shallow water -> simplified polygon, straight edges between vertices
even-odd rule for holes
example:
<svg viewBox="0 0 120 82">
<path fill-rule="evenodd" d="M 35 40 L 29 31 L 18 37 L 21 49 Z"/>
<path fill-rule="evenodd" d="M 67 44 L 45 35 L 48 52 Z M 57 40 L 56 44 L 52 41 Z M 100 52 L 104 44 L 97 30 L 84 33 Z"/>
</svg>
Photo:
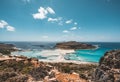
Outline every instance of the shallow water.
<svg viewBox="0 0 120 82">
<path fill-rule="evenodd" d="M 87 42 L 94 45 L 98 45 L 100 47 L 96 49 L 86 50 L 77 50 L 73 53 L 72 53 L 65 55 L 60 55 L 61 53 L 62 52 L 54 51 L 54 45 L 57 43 L 53 42 L 4 42 L 7 43 L 11 43 L 15 45 L 16 45 L 16 47 L 23 49 L 21 50 L 26 50 L 24 51 L 14 52 L 11 54 L 16 55 L 23 55 L 29 57 L 35 57 L 39 59 L 49 60 L 53 61 L 52 60 L 60 61 L 59 60 L 63 61 L 64 60 L 69 60 L 67 61 L 72 60 L 77 61 L 92 62 L 98 62 L 100 58 L 104 55 L 105 52 L 111 50 L 116 49 L 120 49 L 120 43 L 106 42 L 96 42 L 98 43 L 92 42 Z M 43 53 L 44 50 L 48 50 L 50 51 L 46 52 Z"/>
</svg>

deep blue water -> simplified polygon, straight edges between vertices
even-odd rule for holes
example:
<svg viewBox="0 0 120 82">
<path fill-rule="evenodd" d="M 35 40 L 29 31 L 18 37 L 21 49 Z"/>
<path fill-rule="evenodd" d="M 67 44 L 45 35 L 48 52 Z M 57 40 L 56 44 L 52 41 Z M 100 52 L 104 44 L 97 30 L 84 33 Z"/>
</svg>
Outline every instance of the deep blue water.
<svg viewBox="0 0 120 82">
<path fill-rule="evenodd" d="M 100 58 L 104 55 L 104 53 L 110 50 L 116 49 L 120 49 L 120 43 L 116 42 L 87 42 L 87 43 L 95 45 L 97 45 L 100 47 L 96 49 L 86 50 L 76 50 L 75 53 L 72 53 L 65 56 L 65 59 L 70 60 L 82 61 L 93 62 L 98 62 Z M 26 52 L 20 52 L 21 55 L 23 55 L 31 57 L 37 57 L 39 59 L 47 59 L 47 57 L 37 56 L 41 50 L 54 49 L 54 47 L 56 43 L 57 42 L 3 42 L 6 43 L 14 44 L 17 48 L 21 48 L 23 50 L 28 49 L 32 51 Z"/>
</svg>

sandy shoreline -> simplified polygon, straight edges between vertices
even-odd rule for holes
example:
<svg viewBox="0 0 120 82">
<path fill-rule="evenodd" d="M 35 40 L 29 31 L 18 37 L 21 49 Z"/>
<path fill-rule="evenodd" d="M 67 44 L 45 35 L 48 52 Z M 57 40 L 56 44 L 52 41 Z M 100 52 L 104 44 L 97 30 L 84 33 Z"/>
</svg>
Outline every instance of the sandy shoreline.
<svg viewBox="0 0 120 82">
<path fill-rule="evenodd" d="M 86 62 L 80 61 L 66 60 L 61 61 L 51 60 L 53 61 L 49 60 L 39 59 L 38 58 L 39 62 L 50 63 L 67 63 L 80 64 L 97 64 L 99 63 L 91 62 Z M 12 56 L 2 55 L 4 56 L 0 56 L 0 61 L 9 60 L 14 59 L 19 60 L 23 60 L 19 57 L 21 56 Z M 23 55 L 23 57 L 24 57 L 24 56 Z"/>
<path fill-rule="evenodd" d="M 57 49 L 53 49 L 55 50 L 43 50 L 39 52 L 37 52 L 37 56 L 48 57 L 47 59 L 37 59 L 41 62 L 46 62 L 50 63 L 48 62 L 53 63 L 69 63 L 82 64 L 98 64 L 95 62 L 88 62 L 73 60 L 67 60 L 63 57 L 68 54 L 73 53 L 76 51 L 71 49 L 71 50 Z M 11 55 L 13 56 L 20 56 L 20 55 L 15 53 L 13 54 Z M 30 51 L 22 51 L 23 53 L 30 52 Z M 32 53 L 33 52 L 31 52 L 31 53 Z M 23 56 L 24 56 L 24 55 L 23 54 Z M 29 58 L 29 57 L 28 56 L 28 58 Z"/>
<path fill-rule="evenodd" d="M 42 49 L 41 54 L 44 54 L 41 56 L 45 56 L 58 55 L 58 56 L 61 55 L 65 55 L 70 53 L 74 53 L 76 51 L 71 49 L 71 50 L 58 49 L 53 49 L 55 50 L 43 50 Z"/>
</svg>

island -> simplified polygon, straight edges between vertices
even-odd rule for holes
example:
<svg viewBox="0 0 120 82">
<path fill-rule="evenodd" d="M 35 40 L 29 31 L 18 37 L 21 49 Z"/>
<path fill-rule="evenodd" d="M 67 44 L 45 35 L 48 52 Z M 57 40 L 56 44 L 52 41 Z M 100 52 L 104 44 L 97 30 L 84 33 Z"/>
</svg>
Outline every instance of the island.
<svg viewBox="0 0 120 82">
<path fill-rule="evenodd" d="M 84 43 L 74 41 L 70 41 L 68 42 L 61 42 L 56 44 L 55 47 L 55 48 L 62 49 L 75 49 L 73 50 L 82 49 L 93 49 L 97 47 L 95 46 L 90 44 Z"/>
</svg>

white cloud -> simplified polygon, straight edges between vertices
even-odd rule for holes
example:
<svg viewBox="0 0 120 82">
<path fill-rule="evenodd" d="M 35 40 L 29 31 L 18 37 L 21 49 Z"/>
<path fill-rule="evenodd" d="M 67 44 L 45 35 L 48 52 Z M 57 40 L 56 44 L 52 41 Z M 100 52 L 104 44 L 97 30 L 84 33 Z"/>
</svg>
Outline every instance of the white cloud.
<svg viewBox="0 0 120 82">
<path fill-rule="evenodd" d="M 74 27 L 70 28 L 70 30 L 76 30 L 77 28 L 78 27 Z"/>
<path fill-rule="evenodd" d="M 63 25 L 63 22 L 62 17 L 57 17 L 59 18 L 48 18 L 48 22 L 50 22 L 54 23 L 55 22 L 59 24 L 57 25 Z"/>
<path fill-rule="evenodd" d="M 72 23 L 73 20 L 71 19 L 72 20 L 68 20 L 64 23 L 68 24 Z"/>
<path fill-rule="evenodd" d="M 7 21 L 2 20 L 0 22 L 0 28 L 3 28 L 9 24 L 6 22 Z"/>
<path fill-rule="evenodd" d="M 11 26 L 7 26 L 6 29 L 7 27 L 7 31 L 15 31 L 15 28 Z"/>
<path fill-rule="evenodd" d="M 48 18 L 48 21 L 51 22 L 57 22 L 61 20 L 63 18 L 59 17 L 57 18 Z"/>
<path fill-rule="evenodd" d="M 2 20 L 0 20 L 0 28 L 6 28 L 8 32 L 9 31 L 15 31 L 15 28 L 14 27 L 9 25 L 6 21 Z"/>
<path fill-rule="evenodd" d="M 57 18 L 48 18 L 48 21 L 55 22 L 59 21 L 58 20 Z"/>
<path fill-rule="evenodd" d="M 38 10 L 38 13 L 32 14 L 34 19 L 42 19 L 40 20 L 47 18 L 47 14 L 55 14 L 54 10 L 53 9 L 49 7 L 45 8 L 44 7 L 40 7 Z"/>
<path fill-rule="evenodd" d="M 42 38 L 47 39 L 49 37 L 45 35 L 46 36 L 42 36 Z"/>
<path fill-rule="evenodd" d="M 34 14 L 33 15 L 34 19 L 44 19 L 48 17 L 46 16 L 48 13 L 48 12 L 45 8 L 41 7 L 38 9 L 38 13 Z"/>
<path fill-rule="evenodd" d="M 69 31 L 68 30 L 64 30 L 63 33 L 69 33 Z"/>
<path fill-rule="evenodd" d="M 51 7 L 47 7 L 46 10 L 51 14 L 55 14 L 55 12 Z"/>
<path fill-rule="evenodd" d="M 77 25 L 77 22 L 74 22 L 74 25 Z"/>
</svg>

